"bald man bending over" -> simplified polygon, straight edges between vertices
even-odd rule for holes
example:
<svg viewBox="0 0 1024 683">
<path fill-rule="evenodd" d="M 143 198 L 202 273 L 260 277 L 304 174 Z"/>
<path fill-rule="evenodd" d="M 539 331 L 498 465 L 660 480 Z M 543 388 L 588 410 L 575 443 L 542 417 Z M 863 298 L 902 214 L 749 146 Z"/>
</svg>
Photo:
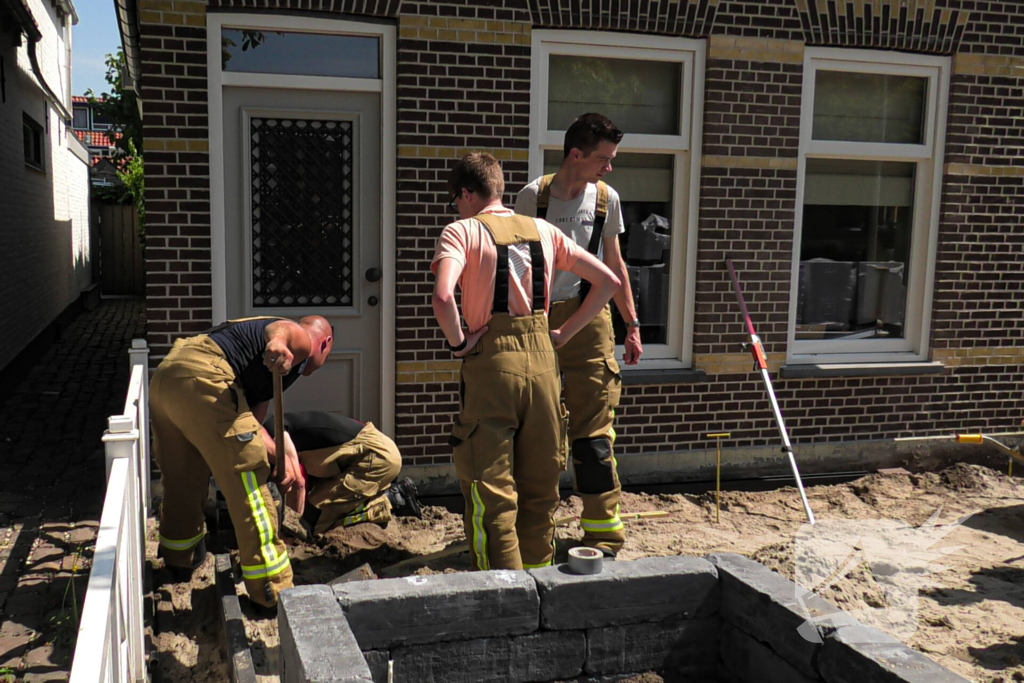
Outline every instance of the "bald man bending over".
<svg viewBox="0 0 1024 683">
<path fill-rule="evenodd" d="M 149 386 L 154 456 L 160 468 L 163 490 L 159 535 L 159 554 L 179 579 L 186 580 L 205 558 L 203 505 L 211 472 L 225 497 L 238 542 L 242 574 L 251 601 L 264 607 L 275 607 L 280 591 L 292 586 L 292 573 L 286 549 L 278 534 L 277 512 L 266 483 L 275 480 L 287 503 L 301 513 L 305 495 L 305 479 L 295 454 L 277 454 L 274 441 L 262 424 L 273 396 L 273 373 L 282 374 L 285 391 L 301 376 L 311 374 L 324 365 L 333 346 L 333 329 L 322 316 L 306 316 L 297 323 L 284 318 L 264 317 L 229 321 L 195 337 L 179 339 L 157 369 Z"/>
</svg>

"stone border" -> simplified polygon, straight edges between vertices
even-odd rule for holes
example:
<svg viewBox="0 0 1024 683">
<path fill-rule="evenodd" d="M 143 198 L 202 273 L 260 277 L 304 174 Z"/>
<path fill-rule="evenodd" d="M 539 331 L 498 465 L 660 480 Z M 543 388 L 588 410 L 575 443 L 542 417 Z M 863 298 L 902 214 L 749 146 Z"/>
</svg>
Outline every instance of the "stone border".
<svg viewBox="0 0 1024 683">
<path fill-rule="evenodd" d="M 279 616 L 283 683 L 386 683 L 390 662 L 395 683 L 464 683 L 572 680 L 589 681 L 649 670 L 672 672 L 699 680 L 717 680 L 732 683 L 969 683 L 962 678 L 883 633 L 863 625 L 819 597 L 808 595 L 803 600 L 812 617 L 830 616 L 831 626 L 807 629 L 805 613 L 796 600 L 796 585 L 756 562 L 736 554 L 714 554 L 704 558 L 680 556 L 607 563 L 601 575 L 571 575 L 565 565 L 526 571 L 498 571 L 431 575 L 290 589 L 282 595 Z"/>
</svg>

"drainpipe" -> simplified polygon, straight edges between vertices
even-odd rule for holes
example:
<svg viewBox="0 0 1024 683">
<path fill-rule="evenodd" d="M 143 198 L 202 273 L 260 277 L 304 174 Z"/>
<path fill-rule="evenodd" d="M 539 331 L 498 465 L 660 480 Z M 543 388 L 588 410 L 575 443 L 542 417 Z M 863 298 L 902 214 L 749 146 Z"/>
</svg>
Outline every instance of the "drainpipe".
<svg viewBox="0 0 1024 683">
<path fill-rule="evenodd" d="M 72 122 L 72 117 L 61 100 L 54 92 L 46 81 L 41 71 L 36 54 L 36 48 L 37 42 L 30 39 L 27 45 L 27 50 L 33 72 L 45 93 L 47 97 L 57 110 L 64 120 L 66 125 L 71 126 Z"/>
</svg>

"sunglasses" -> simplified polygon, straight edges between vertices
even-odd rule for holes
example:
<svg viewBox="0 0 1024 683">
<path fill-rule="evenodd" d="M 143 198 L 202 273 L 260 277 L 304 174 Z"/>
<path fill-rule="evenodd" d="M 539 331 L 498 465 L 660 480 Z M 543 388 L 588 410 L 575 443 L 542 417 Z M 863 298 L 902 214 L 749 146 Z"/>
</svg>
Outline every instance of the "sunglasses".
<svg viewBox="0 0 1024 683">
<path fill-rule="evenodd" d="M 454 202 L 461 194 L 461 190 L 457 194 L 451 197 L 448 203 L 448 207 L 449 211 L 454 213 L 458 213 L 459 211 Z"/>
</svg>

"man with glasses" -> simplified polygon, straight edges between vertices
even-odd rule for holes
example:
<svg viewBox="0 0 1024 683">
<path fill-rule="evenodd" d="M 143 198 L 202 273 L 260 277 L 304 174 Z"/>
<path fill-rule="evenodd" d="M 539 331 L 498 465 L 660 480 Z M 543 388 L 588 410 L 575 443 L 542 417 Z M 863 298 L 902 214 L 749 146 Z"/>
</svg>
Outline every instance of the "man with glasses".
<svg viewBox="0 0 1024 683">
<path fill-rule="evenodd" d="M 436 277 L 431 303 L 450 350 L 462 361 L 460 384 L 460 412 L 451 434 L 456 469 L 466 504 L 464 523 L 476 569 L 519 569 L 550 565 L 554 556 L 553 515 L 558 503 L 558 479 L 566 464 L 565 416 L 559 400 L 560 387 L 555 348 L 561 346 L 599 312 L 620 284 L 608 268 L 576 245 L 547 221 L 518 216 L 502 205 L 504 181 L 499 163 L 490 154 L 472 153 L 458 161 L 448 180 L 452 203 L 461 218 L 443 229 L 431 267 Z M 546 313 L 555 269 L 568 270 L 592 284 L 592 296 L 556 329 L 549 329 Z M 462 292 L 461 313 L 455 301 L 456 284 Z M 465 318 L 468 330 L 462 330 L 461 317 Z"/>
<path fill-rule="evenodd" d="M 624 229 L 618 193 L 600 179 L 609 172 L 623 134 L 610 120 L 600 114 L 592 113 L 578 117 L 565 133 L 562 164 L 557 172 L 534 180 L 518 193 L 515 209 L 517 214 L 536 216 L 550 221 L 576 244 L 604 262 L 623 284 L 613 297 L 627 327 L 624 359 L 627 366 L 638 362 L 642 354 L 640 331 L 627 271 L 617 239 Z M 584 505 L 580 521 L 585 545 L 601 550 L 606 556 L 615 557 L 625 540 L 624 527 L 619 515 L 620 485 L 613 450 L 615 434 L 612 424 L 621 391 L 619 367 L 614 355 L 615 346 L 610 309 L 605 306 L 571 342 L 557 349 L 565 386 L 565 400 L 569 415 L 569 440 L 571 445 L 575 488 Z M 572 273 L 558 273 L 552 288 L 551 324 L 556 327 L 569 318 L 591 295 L 588 284 Z"/>
</svg>

